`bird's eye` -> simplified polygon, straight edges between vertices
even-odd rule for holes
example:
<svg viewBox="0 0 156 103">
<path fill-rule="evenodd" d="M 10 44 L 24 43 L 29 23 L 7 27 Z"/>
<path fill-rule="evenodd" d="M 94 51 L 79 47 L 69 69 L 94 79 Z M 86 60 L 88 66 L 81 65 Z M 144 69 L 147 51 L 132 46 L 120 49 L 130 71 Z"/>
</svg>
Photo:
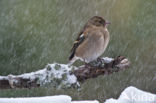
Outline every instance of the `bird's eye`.
<svg viewBox="0 0 156 103">
<path fill-rule="evenodd" d="M 102 24 L 103 22 L 104 21 L 100 21 L 98 22 Z"/>
</svg>

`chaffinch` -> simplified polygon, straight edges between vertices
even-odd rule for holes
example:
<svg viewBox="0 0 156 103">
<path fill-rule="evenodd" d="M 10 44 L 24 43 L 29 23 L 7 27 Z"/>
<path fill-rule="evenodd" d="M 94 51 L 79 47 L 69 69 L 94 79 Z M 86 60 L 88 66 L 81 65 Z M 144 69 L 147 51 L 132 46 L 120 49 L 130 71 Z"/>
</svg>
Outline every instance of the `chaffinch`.
<svg viewBox="0 0 156 103">
<path fill-rule="evenodd" d="M 106 27 L 107 24 L 111 24 L 110 23 L 105 21 L 102 17 L 96 16 L 95 16 L 88 20 L 88 21 L 78 35 L 78 36 L 71 50 L 71 54 L 69 58 L 69 65 L 73 64 L 76 60 L 81 59 L 79 60 L 86 62 L 84 63 L 88 63 L 95 60 L 104 53 L 105 50 L 109 42 L 110 37 L 109 34 L 109 33 Z"/>
</svg>

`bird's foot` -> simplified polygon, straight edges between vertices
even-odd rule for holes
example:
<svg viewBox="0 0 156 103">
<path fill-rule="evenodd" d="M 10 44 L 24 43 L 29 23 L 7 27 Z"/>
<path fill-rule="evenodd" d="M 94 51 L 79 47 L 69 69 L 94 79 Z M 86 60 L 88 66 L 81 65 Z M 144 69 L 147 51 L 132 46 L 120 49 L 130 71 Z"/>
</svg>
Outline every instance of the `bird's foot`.
<svg viewBox="0 0 156 103">
<path fill-rule="evenodd" d="M 103 60 L 102 59 L 98 57 L 97 60 L 98 63 L 103 64 Z"/>
<path fill-rule="evenodd" d="M 103 68 L 104 66 L 104 62 L 102 58 L 97 58 L 97 63 L 99 68 Z"/>
</svg>

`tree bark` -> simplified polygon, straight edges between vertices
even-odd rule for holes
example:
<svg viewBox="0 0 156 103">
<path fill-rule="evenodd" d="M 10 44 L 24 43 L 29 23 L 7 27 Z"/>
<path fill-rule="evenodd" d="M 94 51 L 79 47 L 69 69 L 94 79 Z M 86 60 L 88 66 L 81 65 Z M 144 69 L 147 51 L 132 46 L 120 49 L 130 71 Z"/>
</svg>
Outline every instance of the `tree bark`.
<svg viewBox="0 0 156 103">
<path fill-rule="evenodd" d="M 130 62 L 126 58 L 122 56 L 118 56 L 118 57 L 111 61 L 112 62 L 106 63 L 104 62 L 106 61 L 102 61 L 102 62 L 100 65 L 96 66 L 92 66 L 88 65 L 88 66 L 79 67 L 79 69 L 74 71 L 75 76 L 77 77 L 78 81 L 83 81 L 89 78 L 94 78 L 100 75 L 112 74 L 113 72 L 117 72 L 123 69 L 125 69 L 129 67 L 130 66 Z M 104 64 L 104 65 L 101 66 L 101 64 Z"/>
</svg>

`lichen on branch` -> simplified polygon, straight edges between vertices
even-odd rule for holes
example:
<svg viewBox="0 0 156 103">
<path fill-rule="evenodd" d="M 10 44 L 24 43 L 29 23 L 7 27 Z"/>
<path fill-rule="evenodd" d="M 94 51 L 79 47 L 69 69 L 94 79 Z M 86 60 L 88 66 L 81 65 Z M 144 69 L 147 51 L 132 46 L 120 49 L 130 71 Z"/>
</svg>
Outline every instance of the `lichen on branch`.
<svg viewBox="0 0 156 103">
<path fill-rule="evenodd" d="M 114 59 L 106 57 L 105 58 L 101 58 L 101 59 L 102 60 L 93 62 L 89 65 L 85 65 L 78 67 L 73 66 L 69 66 L 66 64 L 52 63 L 54 64 L 48 64 L 44 69 L 36 71 L 37 72 L 25 73 L 20 75 L 16 75 L 0 76 L 0 89 L 5 89 L 24 88 L 31 88 L 43 86 L 49 84 L 50 84 L 54 87 L 61 88 L 67 88 L 74 87 L 79 88 L 80 86 L 79 82 L 85 81 L 85 80 L 90 78 L 94 78 L 100 75 L 102 75 L 111 74 L 111 73 L 120 71 L 120 70 L 128 68 L 130 66 L 130 62 L 126 58 L 122 56 L 118 56 L 118 57 Z"/>
</svg>

